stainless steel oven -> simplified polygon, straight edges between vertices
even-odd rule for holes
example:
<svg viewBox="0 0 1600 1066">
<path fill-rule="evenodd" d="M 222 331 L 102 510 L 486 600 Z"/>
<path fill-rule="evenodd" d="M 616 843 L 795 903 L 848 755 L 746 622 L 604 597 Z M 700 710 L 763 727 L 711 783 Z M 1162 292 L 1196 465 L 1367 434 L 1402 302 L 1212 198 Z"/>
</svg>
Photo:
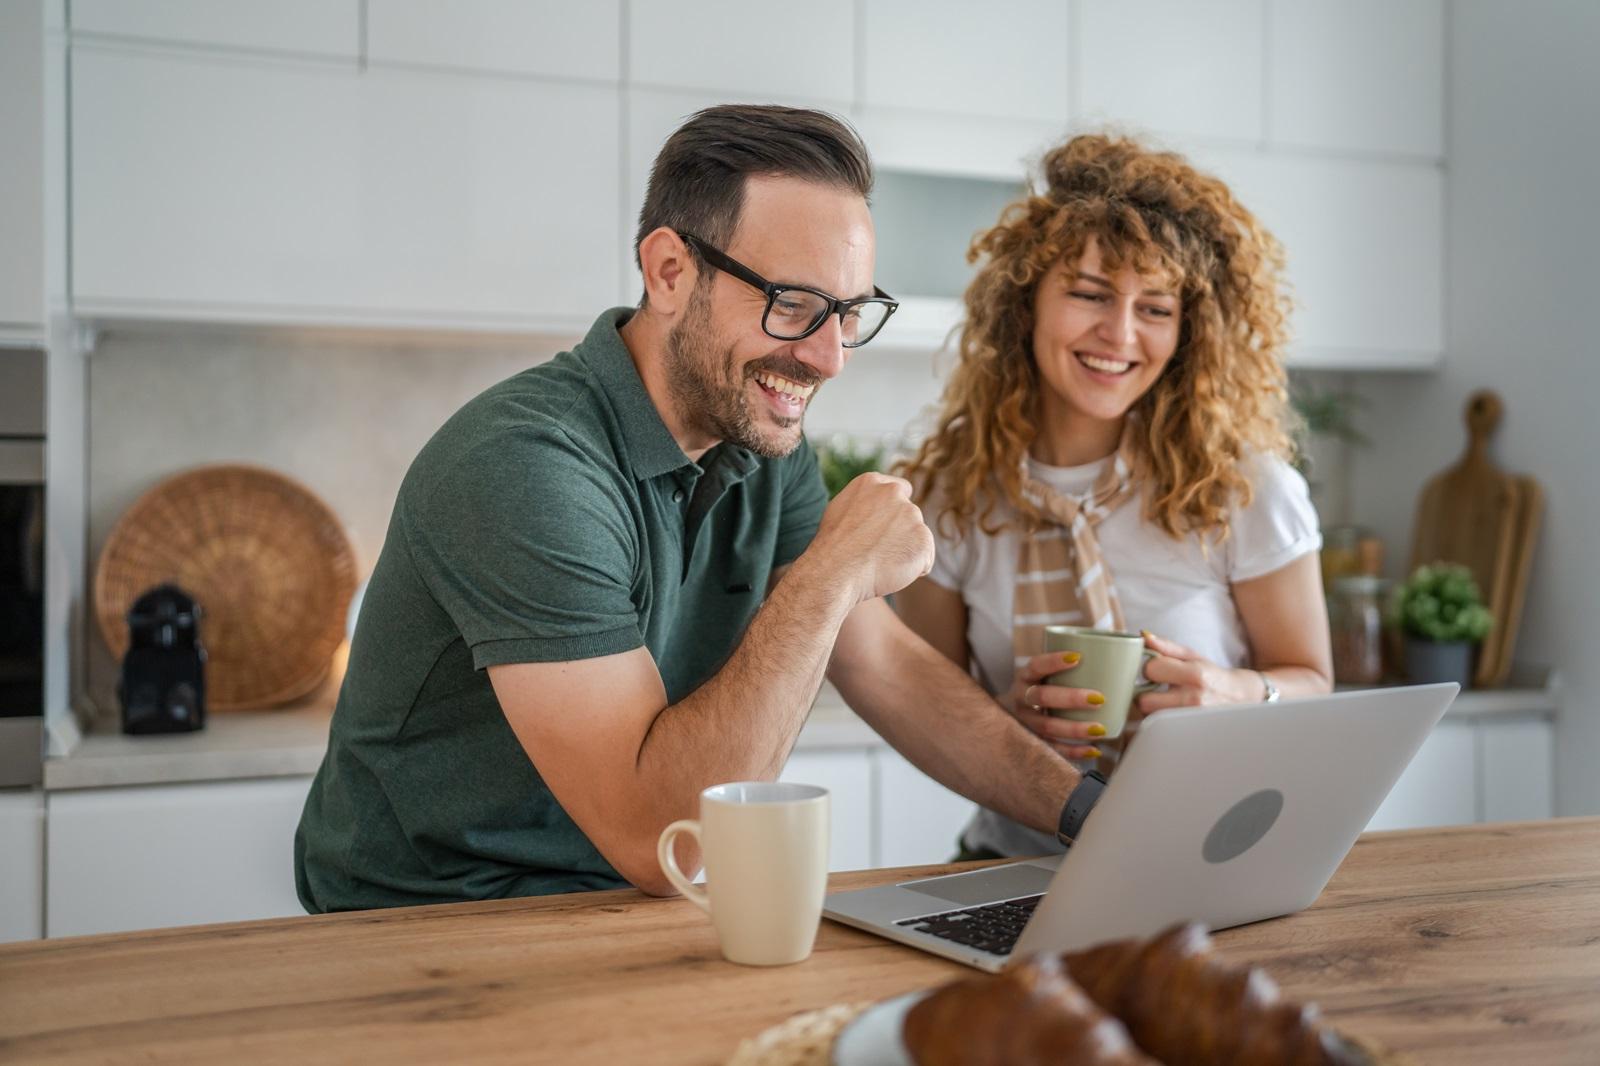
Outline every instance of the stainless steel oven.
<svg viewBox="0 0 1600 1066">
<path fill-rule="evenodd" d="M 35 785 L 42 780 L 44 693 L 44 593 L 45 445 L 43 434 L 43 354 L 37 352 L 0 350 L 0 787 Z"/>
</svg>

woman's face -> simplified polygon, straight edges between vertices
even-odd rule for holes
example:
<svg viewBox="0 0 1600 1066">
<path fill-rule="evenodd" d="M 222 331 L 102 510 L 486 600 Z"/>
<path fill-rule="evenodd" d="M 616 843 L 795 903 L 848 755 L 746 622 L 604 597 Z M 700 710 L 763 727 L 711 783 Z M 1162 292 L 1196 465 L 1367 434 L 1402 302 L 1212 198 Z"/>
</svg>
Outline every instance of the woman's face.
<svg viewBox="0 0 1600 1066">
<path fill-rule="evenodd" d="M 1107 422 L 1119 420 L 1155 382 L 1176 350 L 1180 329 L 1181 301 L 1164 279 L 1143 277 L 1127 267 L 1112 274 L 1103 269 L 1097 242 L 1091 238 L 1077 263 L 1060 263 L 1041 279 L 1035 294 L 1034 356 L 1044 386 L 1042 415 L 1047 421 L 1063 416 Z"/>
</svg>

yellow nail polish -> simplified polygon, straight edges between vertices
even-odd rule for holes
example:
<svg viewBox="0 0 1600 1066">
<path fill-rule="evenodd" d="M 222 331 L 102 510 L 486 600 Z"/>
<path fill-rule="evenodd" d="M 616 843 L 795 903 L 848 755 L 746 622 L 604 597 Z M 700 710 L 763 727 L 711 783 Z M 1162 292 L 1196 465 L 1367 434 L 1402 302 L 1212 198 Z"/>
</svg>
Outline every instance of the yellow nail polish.
<svg viewBox="0 0 1600 1066">
<path fill-rule="evenodd" d="M 1153 638 L 1154 634 L 1149 631 L 1150 630 L 1141 629 L 1140 633 L 1144 638 L 1149 639 Z"/>
<path fill-rule="evenodd" d="M 1105 698 L 1103 694 L 1096 692 L 1092 692 L 1086 698 L 1088 703 L 1095 706 L 1099 706 L 1105 704 Z"/>
<path fill-rule="evenodd" d="M 1105 735 L 1107 731 L 1104 725 L 1097 723 L 1092 723 L 1087 730 L 1088 735 L 1092 737 L 1100 737 Z"/>
<path fill-rule="evenodd" d="M 1101 757 L 1101 751 L 1095 747 L 1088 750 L 1087 758 L 1095 758 L 1097 759 Z"/>
<path fill-rule="evenodd" d="M 1081 657 L 1079 653 L 1075 652 L 1068 652 L 1063 655 L 1063 661 L 1068 665 L 1075 665 L 1079 662 Z"/>
</svg>

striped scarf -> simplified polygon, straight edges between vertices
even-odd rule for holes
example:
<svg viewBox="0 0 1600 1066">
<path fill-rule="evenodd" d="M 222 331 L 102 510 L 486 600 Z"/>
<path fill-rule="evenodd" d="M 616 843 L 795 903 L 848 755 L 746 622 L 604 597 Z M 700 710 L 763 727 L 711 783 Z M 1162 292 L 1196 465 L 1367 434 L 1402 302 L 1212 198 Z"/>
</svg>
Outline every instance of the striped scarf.
<svg viewBox="0 0 1600 1066">
<path fill-rule="evenodd" d="M 1081 625 L 1099 629 L 1122 630 L 1124 623 L 1121 607 L 1094 531 L 1097 524 L 1133 494 L 1131 434 L 1126 428 L 1117 451 L 1087 493 L 1076 496 L 1061 493 L 1029 474 L 1024 456 L 1023 485 L 1024 494 L 1050 521 L 1022 534 L 1015 580 L 1013 615 L 1014 652 L 1018 669 L 1030 657 L 1044 651 L 1044 628 L 1048 625 Z"/>
<path fill-rule="evenodd" d="M 1061 493 L 1028 474 L 1026 456 L 1023 460 L 1023 484 L 1025 495 L 1052 523 L 1024 533 L 1020 542 L 1014 594 L 1013 625 L 1015 668 L 1020 669 L 1029 657 L 1044 651 L 1044 627 L 1059 624 L 1120 631 L 1126 626 L 1110 570 L 1101 553 L 1094 527 L 1134 493 L 1131 423 L 1125 427 L 1119 447 L 1087 493 L 1076 496 Z M 1110 776 L 1139 728 L 1139 716 L 1131 710 L 1121 738 L 1094 741 L 1101 753 L 1094 766 L 1104 775 Z"/>
</svg>

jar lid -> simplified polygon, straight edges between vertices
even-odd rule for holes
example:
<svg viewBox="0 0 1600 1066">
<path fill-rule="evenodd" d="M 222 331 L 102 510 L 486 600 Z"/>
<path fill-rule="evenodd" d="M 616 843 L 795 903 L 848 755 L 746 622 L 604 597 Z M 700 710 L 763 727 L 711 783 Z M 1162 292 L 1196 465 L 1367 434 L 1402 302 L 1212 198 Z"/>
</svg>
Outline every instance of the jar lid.
<svg viewBox="0 0 1600 1066">
<path fill-rule="evenodd" d="M 1381 576 L 1364 574 L 1343 575 L 1334 579 L 1333 588 L 1335 592 L 1355 594 L 1379 594 L 1386 590 L 1391 584 L 1390 580 Z"/>
</svg>

